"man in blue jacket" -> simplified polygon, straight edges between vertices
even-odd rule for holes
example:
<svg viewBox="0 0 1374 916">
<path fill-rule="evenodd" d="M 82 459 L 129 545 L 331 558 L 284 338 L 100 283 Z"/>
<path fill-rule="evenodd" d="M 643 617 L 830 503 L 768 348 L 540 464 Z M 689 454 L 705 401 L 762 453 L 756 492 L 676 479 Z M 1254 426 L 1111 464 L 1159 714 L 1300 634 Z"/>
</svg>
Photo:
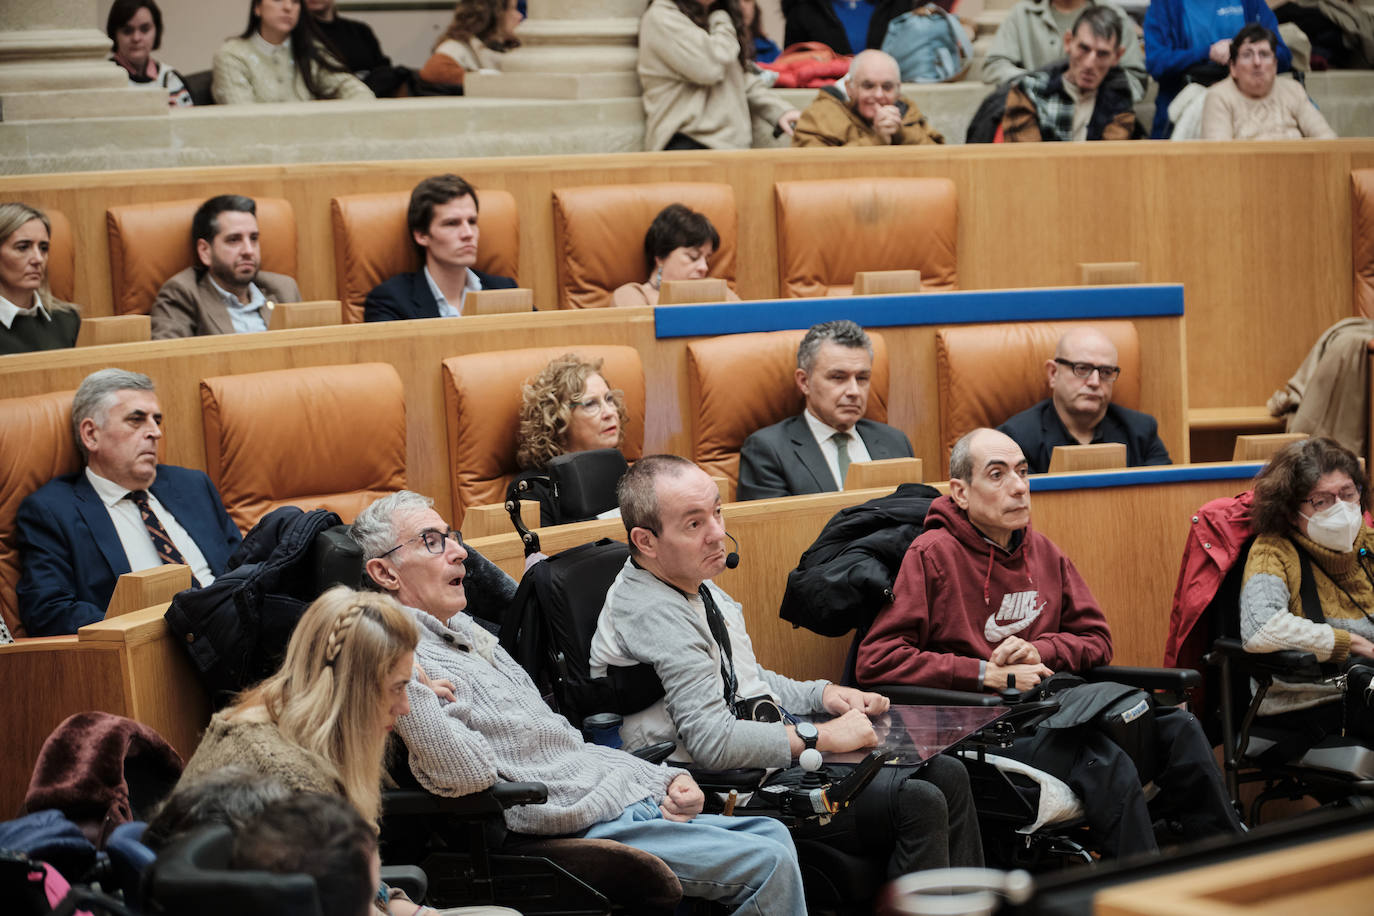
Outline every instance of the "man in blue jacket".
<svg viewBox="0 0 1374 916">
<path fill-rule="evenodd" d="M 184 563 L 190 567 L 196 584 L 206 586 L 222 573 L 242 538 L 227 513 L 212 482 L 203 472 L 158 463 L 162 415 L 153 383 L 147 376 L 118 369 L 103 369 L 84 379 L 73 400 L 72 433 L 87 465 L 82 471 L 55 478 L 23 500 L 16 517 L 22 572 L 17 591 L 20 616 L 29 636 L 72 634 L 83 625 L 103 619 L 119 575 L 168 563 Z"/>
<path fill-rule="evenodd" d="M 1159 84 L 1151 139 L 1167 139 L 1174 130 L 1168 114 L 1169 105 L 1189 81 L 1209 85 L 1228 77 L 1230 41 L 1244 24 L 1259 23 L 1277 36 L 1280 29 L 1275 15 L 1264 0 L 1152 0 L 1147 9 L 1143 28 L 1147 71 Z M 1291 69 L 1291 52 L 1279 36 L 1275 53 L 1280 73 Z"/>
<path fill-rule="evenodd" d="M 483 273 L 474 268 L 478 253 L 479 234 L 478 219 L 479 206 L 476 189 L 453 173 L 423 179 L 413 190 L 407 213 L 409 231 L 423 264 L 419 271 L 393 276 L 372 290 L 364 301 L 364 318 L 366 322 L 461 316 L 466 292 L 488 289 L 515 288 L 516 282 L 511 278 Z"/>
</svg>

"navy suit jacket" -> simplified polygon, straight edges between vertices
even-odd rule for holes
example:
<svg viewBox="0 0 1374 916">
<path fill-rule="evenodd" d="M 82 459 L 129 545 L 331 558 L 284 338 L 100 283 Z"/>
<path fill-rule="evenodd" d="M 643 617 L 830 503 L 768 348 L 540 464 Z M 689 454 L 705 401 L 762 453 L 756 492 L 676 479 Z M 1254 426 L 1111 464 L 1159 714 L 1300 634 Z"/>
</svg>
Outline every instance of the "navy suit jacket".
<svg viewBox="0 0 1374 916">
<path fill-rule="evenodd" d="M 17 532 L 22 568 L 17 594 L 20 615 L 29 636 L 73 634 L 80 626 L 103 619 L 119 576 L 132 570 L 107 510 L 83 471 L 51 480 L 24 500 L 17 513 Z M 204 472 L 160 464 L 150 492 L 169 510 L 202 551 L 214 576 L 224 573 L 229 558 L 242 541 L 238 530 L 230 519 L 212 482 Z"/>
<path fill-rule="evenodd" d="M 834 477 L 803 415 L 799 414 L 753 433 L 742 444 L 736 497 L 738 501 L 836 491 Z M 904 433 L 885 424 L 861 418 L 855 428 L 873 460 L 915 456 L 912 447 Z"/>
<path fill-rule="evenodd" d="M 432 318 L 440 317 L 437 302 L 421 268 L 415 272 L 399 274 L 390 278 L 370 291 L 364 302 L 364 322 Z M 517 284 L 512 278 L 489 274 L 469 268 L 477 277 L 483 289 L 515 288 Z"/>
<path fill-rule="evenodd" d="M 1029 473 L 1047 473 L 1055 446 L 1080 444 L 1067 430 L 1054 407 L 1052 399 L 1047 398 L 1007 420 L 997 429 L 1016 441 L 1026 456 Z M 1166 447 L 1157 434 L 1157 421 L 1150 415 L 1112 404 L 1095 431 L 1092 443 L 1122 443 L 1126 445 L 1127 466 L 1167 465 L 1172 463 Z"/>
</svg>

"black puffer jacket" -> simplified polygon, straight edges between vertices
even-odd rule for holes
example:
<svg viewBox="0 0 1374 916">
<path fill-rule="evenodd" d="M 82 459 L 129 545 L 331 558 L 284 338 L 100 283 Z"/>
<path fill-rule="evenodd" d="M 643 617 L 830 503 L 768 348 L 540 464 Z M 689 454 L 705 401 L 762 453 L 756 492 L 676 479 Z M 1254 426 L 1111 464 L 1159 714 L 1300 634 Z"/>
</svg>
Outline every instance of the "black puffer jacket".
<svg viewBox="0 0 1374 916">
<path fill-rule="evenodd" d="M 814 41 L 824 43 L 839 55 L 855 55 L 865 48 L 851 48 L 845 29 L 829 0 L 783 0 L 783 12 L 786 20 L 785 47 L 801 42 Z M 897 16 L 912 10 L 914 0 L 873 0 L 873 11 L 867 35 L 867 48 L 881 48 L 891 20 Z"/>
<path fill-rule="evenodd" d="M 825 636 L 840 636 L 856 628 L 867 628 L 877 611 L 892 601 L 892 587 L 905 552 L 922 528 L 931 502 L 941 494 L 926 484 L 903 484 L 892 494 L 841 510 L 827 524 L 813 544 L 803 554 L 796 569 L 790 573 L 780 611 L 781 618 Z"/>
</svg>

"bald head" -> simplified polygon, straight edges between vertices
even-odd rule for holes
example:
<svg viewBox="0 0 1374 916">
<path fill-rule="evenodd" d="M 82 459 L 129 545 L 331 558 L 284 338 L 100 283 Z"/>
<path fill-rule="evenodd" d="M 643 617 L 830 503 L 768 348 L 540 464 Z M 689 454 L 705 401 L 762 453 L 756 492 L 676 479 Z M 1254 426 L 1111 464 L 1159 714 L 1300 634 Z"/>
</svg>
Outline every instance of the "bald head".
<svg viewBox="0 0 1374 916">
<path fill-rule="evenodd" d="M 854 111 L 871 126 L 881 108 L 895 106 L 900 88 L 900 69 L 896 60 L 890 55 L 877 49 L 868 49 L 857 54 L 851 64 L 847 82 L 847 89 Z M 896 110 L 889 112 L 889 117 L 897 118 Z"/>
<path fill-rule="evenodd" d="M 1059 340 L 1054 358 L 1046 362 L 1045 367 L 1055 409 L 1067 429 L 1082 442 L 1091 441 L 1091 433 L 1103 419 L 1111 402 L 1114 382 L 1119 370 L 1117 364 L 1118 350 L 1104 334 L 1090 327 L 1076 327 L 1065 333 Z"/>
</svg>

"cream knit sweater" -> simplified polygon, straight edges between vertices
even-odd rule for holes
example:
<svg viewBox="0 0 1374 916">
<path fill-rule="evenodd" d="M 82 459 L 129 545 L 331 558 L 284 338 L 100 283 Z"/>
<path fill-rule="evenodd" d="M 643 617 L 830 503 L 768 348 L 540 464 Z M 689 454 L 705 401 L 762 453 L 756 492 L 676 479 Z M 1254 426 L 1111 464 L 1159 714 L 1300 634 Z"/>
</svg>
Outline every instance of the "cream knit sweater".
<svg viewBox="0 0 1374 916">
<path fill-rule="evenodd" d="M 280 46 L 272 46 L 256 33 L 248 38 L 233 38 L 226 41 L 214 55 L 212 93 L 217 104 L 235 104 L 310 101 L 312 97 L 295 67 L 289 39 Z M 369 99 L 375 97 L 369 88 L 353 75 L 316 67 L 316 81 L 328 97 L 344 99 Z"/>
<path fill-rule="evenodd" d="M 707 31 L 694 24 L 671 0 L 654 0 L 640 21 L 638 73 L 642 87 L 642 99 L 646 117 L 645 150 L 661 151 L 678 131 L 712 149 L 748 149 L 752 139 L 752 115 L 774 124 L 790 107 L 769 90 L 759 74 L 745 71 L 738 60 L 739 43 L 729 14 L 722 9 L 710 13 Z"/>
</svg>

